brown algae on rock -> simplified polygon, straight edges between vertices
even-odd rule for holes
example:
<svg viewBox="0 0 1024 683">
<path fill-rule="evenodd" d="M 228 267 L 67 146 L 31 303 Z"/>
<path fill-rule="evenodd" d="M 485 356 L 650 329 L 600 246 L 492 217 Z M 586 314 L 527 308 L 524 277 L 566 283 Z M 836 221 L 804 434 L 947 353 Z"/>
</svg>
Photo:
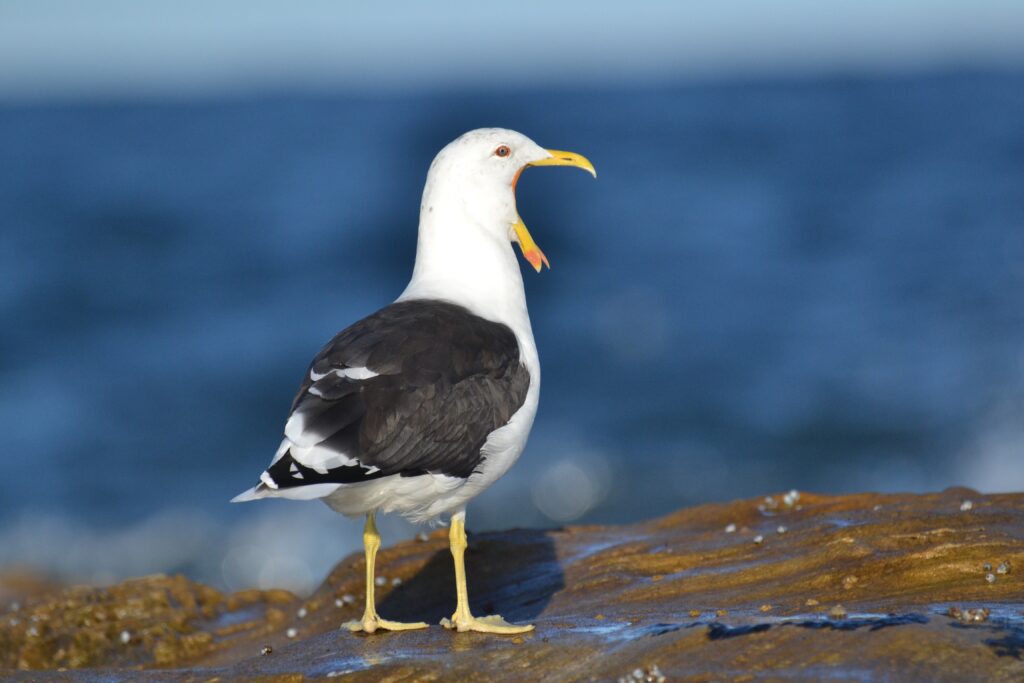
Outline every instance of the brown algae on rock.
<svg viewBox="0 0 1024 683">
<path fill-rule="evenodd" d="M 292 595 L 283 591 L 249 592 L 226 596 L 212 588 L 192 582 L 183 577 L 151 576 L 104 588 L 72 587 L 29 601 L 17 611 L 18 617 L 3 616 L 0 631 L 0 669 L 31 669 L 80 668 L 110 663 L 168 666 L 196 659 L 210 652 L 215 642 L 230 636 L 237 628 L 222 632 L 218 619 L 230 613 L 250 613 L 242 625 L 253 631 L 267 632 L 272 626 L 262 607 L 294 600 Z"/>
</svg>

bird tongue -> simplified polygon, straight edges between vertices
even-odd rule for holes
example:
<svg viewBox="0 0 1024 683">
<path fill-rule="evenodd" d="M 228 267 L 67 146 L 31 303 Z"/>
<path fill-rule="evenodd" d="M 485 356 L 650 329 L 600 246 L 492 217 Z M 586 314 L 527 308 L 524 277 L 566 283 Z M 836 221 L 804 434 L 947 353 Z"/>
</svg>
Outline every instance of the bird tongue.
<svg viewBox="0 0 1024 683">
<path fill-rule="evenodd" d="M 550 265 L 546 257 L 534 241 L 534 240 L 520 217 L 513 225 L 514 239 L 519 245 L 524 257 L 538 273 L 542 270 L 542 265 L 546 265 L 550 270 Z"/>
</svg>

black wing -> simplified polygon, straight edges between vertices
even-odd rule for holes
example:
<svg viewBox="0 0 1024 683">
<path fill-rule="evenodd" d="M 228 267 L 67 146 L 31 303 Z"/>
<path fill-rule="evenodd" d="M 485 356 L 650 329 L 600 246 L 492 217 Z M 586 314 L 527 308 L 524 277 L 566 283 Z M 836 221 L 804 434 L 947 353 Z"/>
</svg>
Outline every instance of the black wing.
<svg viewBox="0 0 1024 683">
<path fill-rule="evenodd" d="M 409 476 L 431 473 L 468 478 L 482 462 L 481 448 L 491 432 L 507 423 L 525 400 L 531 377 L 520 359 L 519 343 L 508 326 L 481 318 L 454 304 L 430 299 L 394 303 L 337 334 L 316 356 L 294 402 L 286 433 L 286 447 L 268 470 L 271 479 L 281 488 L 322 483 L 352 483 L 394 474 Z"/>
</svg>

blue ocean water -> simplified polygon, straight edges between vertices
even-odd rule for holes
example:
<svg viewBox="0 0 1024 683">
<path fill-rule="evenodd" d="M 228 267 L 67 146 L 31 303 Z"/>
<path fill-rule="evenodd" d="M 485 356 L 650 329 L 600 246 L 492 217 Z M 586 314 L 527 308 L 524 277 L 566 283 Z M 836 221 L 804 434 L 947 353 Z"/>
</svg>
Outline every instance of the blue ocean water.
<svg viewBox="0 0 1024 683">
<path fill-rule="evenodd" d="M 275 501 L 231 507 L 226 500 L 252 484 L 278 444 L 286 412 L 311 355 L 337 330 L 392 300 L 403 288 L 412 264 L 419 197 L 426 168 L 439 147 L 468 128 L 496 125 L 519 129 L 543 145 L 585 153 L 598 167 L 599 179 L 568 169 L 530 169 L 518 185 L 519 210 L 554 267 L 539 275 L 523 270 L 545 377 L 540 412 L 527 452 L 510 474 L 470 507 L 470 528 L 636 520 L 689 504 L 794 488 L 827 492 L 935 489 L 961 483 L 989 491 L 1024 487 L 1024 73 L 959 73 L 901 77 L 715 83 L 623 89 L 574 88 L 363 97 L 322 92 L 215 100 L 0 104 L 0 429 L 1 433 L 0 566 L 25 565 L 80 579 L 101 580 L 148 571 L 183 571 L 223 586 L 278 585 L 307 589 L 344 553 L 358 547 L 360 527 L 316 505 Z M 392 540 L 412 531 L 394 520 L 385 529 Z"/>
</svg>

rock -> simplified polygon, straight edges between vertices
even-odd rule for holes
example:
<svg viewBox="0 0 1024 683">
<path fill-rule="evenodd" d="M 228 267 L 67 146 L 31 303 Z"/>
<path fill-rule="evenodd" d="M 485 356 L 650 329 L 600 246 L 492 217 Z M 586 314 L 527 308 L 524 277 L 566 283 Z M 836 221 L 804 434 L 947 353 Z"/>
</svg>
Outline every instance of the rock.
<svg viewBox="0 0 1024 683">
<path fill-rule="evenodd" d="M 455 634 L 442 629 L 358 636 L 337 630 L 341 623 L 360 614 L 362 589 L 362 554 L 344 559 L 314 594 L 304 600 L 280 591 L 223 594 L 180 577 L 147 577 L 104 589 L 69 588 L 30 598 L 0 616 L 0 666 L 4 680 L 72 680 L 72 672 L 55 671 L 57 667 L 77 668 L 73 680 L 176 681 L 296 681 L 341 676 L 354 681 L 485 680 L 763 680 L 838 680 L 1024 681 L 1024 591 L 1019 572 L 1008 571 L 988 583 L 984 566 L 1024 567 L 1024 494 L 984 495 L 962 489 L 921 496 L 869 494 L 835 497 L 788 493 L 755 500 L 695 507 L 644 524 L 471 534 L 467 560 L 471 601 L 477 614 L 500 612 L 511 621 L 536 623 L 535 632 L 513 637 Z M 388 584 L 378 588 L 380 614 L 390 619 L 438 621 L 454 610 L 453 573 L 444 530 L 382 551 L 377 563 Z"/>
<path fill-rule="evenodd" d="M 286 591 L 247 591 L 228 596 L 182 577 L 153 576 L 129 581 L 106 588 L 73 587 L 28 599 L 0 616 L 0 669 L 26 669 L 83 668 L 98 666 L 167 666 L 200 658 L 230 647 L 234 641 L 272 634 L 287 620 L 281 606 L 292 604 L 297 598 Z"/>
</svg>

